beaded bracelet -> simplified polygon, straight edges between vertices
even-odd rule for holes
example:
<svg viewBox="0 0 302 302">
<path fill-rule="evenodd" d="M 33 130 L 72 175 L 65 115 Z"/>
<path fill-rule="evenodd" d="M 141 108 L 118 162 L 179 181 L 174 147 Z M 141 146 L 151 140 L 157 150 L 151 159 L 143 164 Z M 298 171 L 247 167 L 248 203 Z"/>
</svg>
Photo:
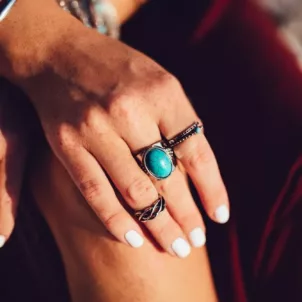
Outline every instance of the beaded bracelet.
<svg viewBox="0 0 302 302">
<path fill-rule="evenodd" d="M 0 22 L 5 18 L 14 4 L 15 4 L 16 0 L 0 0 Z"/>
<path fill-rule="evenodd" d="M 96 21 L 95 27 L 100 33 L 105 34 L 114 38 L 119 38 L 120 29 L 117 12 L 113 4 L 108 0 L 91 0 L 87 1 L 83 0 L 57 0 L 62 9 L 69 12 L 75 17 L 81 21 L 85 26 L 89 27 L 93 27 L 92 16 L 89 4 L 93 7 L 95 13 Z"/>
</svg>

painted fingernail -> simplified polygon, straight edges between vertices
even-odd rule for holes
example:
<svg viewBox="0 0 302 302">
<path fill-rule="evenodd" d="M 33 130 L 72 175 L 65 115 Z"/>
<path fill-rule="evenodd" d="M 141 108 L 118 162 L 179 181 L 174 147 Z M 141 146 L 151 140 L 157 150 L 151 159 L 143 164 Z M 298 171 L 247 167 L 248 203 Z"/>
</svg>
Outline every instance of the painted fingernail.
<svg viewBox="0 0 302 302">
<path fill-rule="evenodd" d="M 190 232 L 189 237 L 191 242 L 194 247 L 201 247 L 205 245 L 206 241 L 206 237 L 204 232 L 201 227 L 197 227 Z"/>
<path fill-rule="evenodd" d="M 6 241 L 6 240 L 5 236 L 1 235 L 0 236 L 0 247 L 1 249 L 4 245 Z"/>
<path fill-rule="evenodd" d="M 221 205 L 223 206 L 218 207 L 214 213 L 216 221 L 219 223 L 225 223 L 229 220 L 229 216 L 230 216 L 228 207 L 225 205 Z"/>
<path fill-rule="evenodd" d="M 141 247 L 143 245 L 144 241 L 143 237 L 137 232 L 134 230 L 130 230 L 125 234 L 125 238 L 126 240 L 132 247 L 137 248 Z"/>
<path fill-rule="evenodd" d="M 191 252 L 191 248 L 188 242 L 182 238 L 177 238 L 172 244 L 172 249 L 178 257 L 183 258 L 187 257 L 190 253 Z"/>
</svg>

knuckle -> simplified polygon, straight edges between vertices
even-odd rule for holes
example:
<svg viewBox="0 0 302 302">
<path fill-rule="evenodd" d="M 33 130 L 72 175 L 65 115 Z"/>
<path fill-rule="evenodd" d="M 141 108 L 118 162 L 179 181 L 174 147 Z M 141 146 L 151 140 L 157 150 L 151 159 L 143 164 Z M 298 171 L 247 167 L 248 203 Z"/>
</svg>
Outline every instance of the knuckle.
<svg viewBox="0 0 302 302">
<path fill-rule="evenodd" d="M 56 143 L 60 149 L 64 150 L 67 149 L 72 148 L 70 147 L 74 145 L 74 140 L 71 128 L 67 125 L 63 124 L 57 129 L 56 134 Z M 52 140 L 51 137 L 50 140 Z"/>
<path fill-rule="evenodd" d="M 194 151 L 196 152 L 190 152 L 187 157 L 187 162 L 189 167 L 191 168 L 195 168 L 201 165 L 212 163 L 214 159 L 214 155 L 213 154 L 210 150 L 200 148 L 196 150 Z"/>
<path fill-rule="evenodd" d="M 168 240 L 166 239 L 170 237 L 170 234 L 174 234 L 174 227 L 171 222 L 167 221 L 164 222 L 159 224 L 157 223 L 152 226 L 152 232 L 159 242 L 164 242 Z"/>
<path fill-rule="evenodd" d="M 109 101 L 107 110 L 110 116 L 115 117 L 119 117 L 119 119 L 128 120 L 130 120 L 132 117 L 133 108 L 135 108 L 134 103 L 136 98 L 131 96 L 130 93 L 120 93 L 120 94 L 112 96 L 111 96 Z"/>
<path fill-rule="evenodd" d="M 84 135 L 91 130 L 95 132 L 96 131 L 98 132 L 106 130 L 105 123 L 106 125 L 105 120 L 102 116 L 101 110 L 98 107 L 94 106 L 88 109 L 87 109 L 82 113 L 80 127 L 80 132 Z"/>
<path fill-rule="evenodd" d="M 177 78 L 173 75 L 165 71 L 164 70 L 157 78 L 157 83 L 161 86 L 165 88 L 178 89 L 182 88 L 181 87 L 181 85 Z"/>
<path fill-rule="evenodd" d="M 102 185 L 98 182 L 95 180 L 88 180 L 86 181 L 82 181 L 79 186 L 79 188 L 83 195 L 86 200 L 93 205 L 95 205 L 95 200 L 99 200 L 103 190 L 102 189 Z"/>
<path fill-rule="evenodd" d="M 162 181 L 158 182 L 157 189 L 160 194 L 164 196 L 168 193 L 169 190 L 171 190 L 170 179 L 168 178 L 169 179 L 161 180 Z"/>
<path fill-rule="evenodd" d="M 155 201 L 158 195 L 156 190 L 152 183 L 149 179 L 141 178 L 138 179 L 134 180 L 129 186 L 126 191 L 126 199 L 130 201 L 132 206 L 136 207 L 138 205 L 142 203 L 150 202 Z"/>
<path fill-rule="evenodd" d="M 187 226 L 189 227 L 198 225 L 203 224 L 202 221 L 202 219 L 200 214 L 196 209 L 196 212 L 181 213 L 177 218 L 180 223 L 181 226 Z"/>
<path fill-rule="evenodd" d="M 108 230 L 112 230 L 118 224 L 122 223 L 123 219 L 123 213 L 121 212 L 110 213 L 106 212 L 98 212 L 98 215 L 101 219 L 104 225 Z"/>
<path fill-rule="evenodd" d="M 182 108 L 181 107 L 187 104 L 182 102 L 187 99 L 185 95 L 184 91 L 178 79 L 168 72 L 164 71 L 155 77 L 153 77 L 153 81 L 149 85 L 150 94 L 152 95 L 151 102 L 155 103 L 157 107 L 158 105 L 163 110 L 162 113 L 165 113 L 172 110 L 178 110 L 178 107 Z M 164 95 L 165 102 L 162 102 Z"/>
</svg>

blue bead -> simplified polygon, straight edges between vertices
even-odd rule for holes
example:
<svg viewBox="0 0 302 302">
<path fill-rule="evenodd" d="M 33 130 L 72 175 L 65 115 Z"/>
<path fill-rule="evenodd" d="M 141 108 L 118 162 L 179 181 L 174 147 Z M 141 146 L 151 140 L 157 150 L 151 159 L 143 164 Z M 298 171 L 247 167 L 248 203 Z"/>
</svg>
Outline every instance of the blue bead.
<svg viewBox="0 0 302 302">
<path fill-rule="evenodd" d="M 150 171 L 152 175 L 159 179 L 163 179 L 166 178 L 172 173 L 173 169 L 173 164 L 171 159 L 167 153 L 163 150 L 160 148 L 156 148 L 156 147 L 146 152 L 145 161 L 146 168 Z"/>
<path fill-rule="evenodd" d="M 196 131 L 197 134 L 201 133 L 201 128 L 199 127 L 197 127 L 195 131 Z"/>
<path fill-rule="evenodd" d="M 107 28 L 105 25 L 100 25 L 96 27 L 98 28 L 97 29 L 99 33 L 103 34 L 107 34 L 108 29 Z"/>
</svg>

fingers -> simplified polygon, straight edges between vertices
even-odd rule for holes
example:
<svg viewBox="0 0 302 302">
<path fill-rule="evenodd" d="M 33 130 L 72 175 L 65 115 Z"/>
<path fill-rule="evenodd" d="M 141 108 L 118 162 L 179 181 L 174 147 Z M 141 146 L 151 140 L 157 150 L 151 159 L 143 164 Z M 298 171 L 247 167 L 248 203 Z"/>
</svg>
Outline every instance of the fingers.
<svg viewBox="0 0 302 302">
<path fill-rule="evenodd" d="M 194 247 L 202 247 L 205 243 L 205 230 L 202 218 L 196 206 L 189 190 L 185 176 L 181 173 L 179 169 L 176 169 L 167 179 L 159 181 L 154 181 L 155 186 L 157 189 L 158 193 L 164 197 L 166 202 L 168 215 L 163 216 L 163 213 L 161 214 L 153 220 L 146 223 L 147 227 L 152 230 L 152 234 L 160 233 L 162 245 L 166 242 L 171 242 L 172 239 L 177 240 L 175 236 L 181 236 L 182 239 L 189 238 Z M 157 125 L 149 118 L 147 114 L 140 114 L 145 118 L 142 120 L 136 119 L 131 125 L 131 131 L 128 124 L 119 125 L 122 130 L 123 128 L 121 135 L 132 150 L 138 150 L 160 140 L 160 133 Z M 161 225 L 166 225 L 165 229 Z M 178 233 L 180 229 L 182 233 Z M 188 246 L 187 242 L 184 246 Z M 184 255 L 186 249 L 184 247 Z"/>
<path fill-rule="evenodd" d="M 210 218 L 219 223 L 224 223 L 228 221 L 229 217 L 229 204 L 227 192 L 221 177 L 217 162 L 213 152 L 208 142 L 203 133 L 201 133 L 191 137 L 173 148 L 176 156 L 180 160 L 195 186 L 198 192 L 206 212 Z M 198 119 L 192 107 L 184 96 L 180 106 L 175 106 L 176 108 L 181 107 L 181 112 L 176 112 L 168 117 L 160 119 L 160 128 L 164 136 L 168 138 L 171 138 L 185 129 Z"/>
<path fill-rule="evenodd" d="M 96 214 L 108 230 L 114 236 L 120 241 L 126 243 L 135 248 L 142 246 L 144 241 L 141 229 L 138 224 L 127 212 L 123 207 L 117 198 L 115 193 L 111 185 L 104 172 L 95 158 L 84 149 L 81 148 L 65 153 L 66 158 L 62 158 L 64 165 L 81 192 L 83 196 Z"/>
<path fill-rule="evenodd" d="M 186 176 L 177 168 L 170 177 L 157 183 L 157 187 L 160 194 L 164 196 L 167 202 L 168 211 L 174 219 L 179 225 L 190 240 L 191 244 L 195 247 L 201 247 L 205 245 L 206 240 L 204 223 L 200 213 L 194 201 L 187 182 Z"/>
<path fill-rule="evenodd" d="M 135 210 L 139 210 L 149 206 L 158 198 L 158 192 L 150 179 L 142 170 L 134 159 L 130 150 L 124 141 L 112 132 L 109 136 L 107 133 L 105 140 L 100 137 L 95 141 L 101 144 L 92 146 L 93 154 L 106 171 L 116 187 L 130 207 Z M 181 257 L 186 257 L 190 252 L 190 245 L 186 242 L 184 233 L 180 227 L 171 216 L 168 211 L 164 211 L 154 219 L 144 223 L 154 238 L 160 245 L 165 250 L 172 254 Z"/>
</svg>

